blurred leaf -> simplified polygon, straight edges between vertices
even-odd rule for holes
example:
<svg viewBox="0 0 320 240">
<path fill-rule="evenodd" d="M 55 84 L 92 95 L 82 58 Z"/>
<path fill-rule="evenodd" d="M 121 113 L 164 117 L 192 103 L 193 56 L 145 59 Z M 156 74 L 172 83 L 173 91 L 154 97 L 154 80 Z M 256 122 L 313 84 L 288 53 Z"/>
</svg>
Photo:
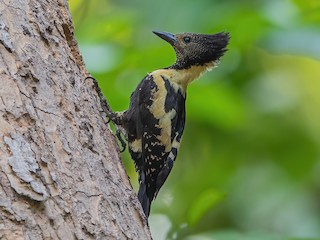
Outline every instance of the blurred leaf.
<svg viewBox="0 0 320 240">
<path fill-rule="evenodd" d="M 209 189 L 199 195 L 192 204 L 192 205 L 189 210 L 188 215 L 188 222 L 192 225 L 196 224 L 202 217 L 203 215 L 224 198 L 224 194 L 213 189 Z"/>
<path fill-rule="evenodd" d="M 303 14 L 303 16 L 312 21 L 319 22 L 320 20 L 320 1 L 316 0 L 293 0 L 294 3 L 299 7 Z"/>
<path fill-rule="evenodd" d="M 245 117 L 244 104 L 241 99 L 233 89 L 220 83 L 215 82 L 214 84 L 206 84 L 196 83 L 189 87 L 188 91 L 187 108 L 188 115 L 191 119 L 195 119 L 200 122 L 208 124 L 217 125 L 224 128 L 236 128 L 242 125 Z"/>
</svg>

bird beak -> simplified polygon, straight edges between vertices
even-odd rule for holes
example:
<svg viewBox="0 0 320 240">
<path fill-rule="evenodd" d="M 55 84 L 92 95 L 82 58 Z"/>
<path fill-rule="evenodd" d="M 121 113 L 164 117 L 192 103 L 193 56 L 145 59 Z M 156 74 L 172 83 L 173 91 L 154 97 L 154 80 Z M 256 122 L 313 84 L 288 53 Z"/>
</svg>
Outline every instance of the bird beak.
<svg viewBox="0 0 320 240">
<path fill-rule="evenodd" d="M 155 34 L 166 41 L 172 45 L 174 45 L 174 44 L 177 40 L 175 36 L 174 35 L 170 33 L 164 32 L 153 31 L 154 35 Z"/>
</svg>

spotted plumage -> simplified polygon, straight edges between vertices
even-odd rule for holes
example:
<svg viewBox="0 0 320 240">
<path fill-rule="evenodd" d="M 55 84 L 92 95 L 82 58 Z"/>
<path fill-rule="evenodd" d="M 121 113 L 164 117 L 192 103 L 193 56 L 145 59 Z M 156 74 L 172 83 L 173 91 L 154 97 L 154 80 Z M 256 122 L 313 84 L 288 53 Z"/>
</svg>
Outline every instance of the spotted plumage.
<svg viewBox="0 0 320 240">
<path fill-rule="evenodd" d="M 178 153 L 185 124 L 185 109 L 186 91 L 188 84 L 197 78 L 206 71 L 217 65 L 219 59 L 224 53 L 229 40 L 229 35 L 226 33 L 220 33 L 212 35 L 186 33 L 173 35 L 168 33 L 160 32 L 153 32 L 168 42 L 172 45 L 176 53 L 177 60 L 172 66 L 154 71 L 146 76 L 140 83 L 132 94 L 130 100 L 130 105 L 127 111 L 116 113 L 110 111 L 106 113 L 114 123 L 124 129 L 126 137 L 128 141 L 129 151 L 135 163 L 139 178 L 140 185 L 138 196 L 146 216 L 149 216 L 150 208 L 151 203 L 166 180 L 172 168 Z"/>
</svg>

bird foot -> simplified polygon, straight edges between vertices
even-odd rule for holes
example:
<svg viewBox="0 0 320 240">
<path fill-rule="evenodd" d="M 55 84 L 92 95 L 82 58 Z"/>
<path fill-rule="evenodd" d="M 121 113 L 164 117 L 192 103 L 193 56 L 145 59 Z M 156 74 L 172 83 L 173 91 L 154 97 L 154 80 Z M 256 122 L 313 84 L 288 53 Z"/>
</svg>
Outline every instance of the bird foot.
<svg viewBox="0 0 320 240">
<path fill-rule="evenodd" d="M 93 85 L 96 92 L 97 92 L 101 102 L 101 106 L 103 111 L 108 119 L 106 123 L 109 124 L 111 120 L 115 125 L 116 131 L 115 135 L 119 141 L 121 145 L 122 149 L 120 149 L 120 152 L 124 152 L 126 148 L 126 141 L 127 141 L 125 132 L 124 128 L 120 126 L 122 122 L 122 117 L 123 113 L 119 113 L 113 112 L 102 92 L 100 88 L 96 79 L 90 76 L 89 76 L 85 78 L 85 80 L 90 79 L 93 81 Z"/>
</svg>

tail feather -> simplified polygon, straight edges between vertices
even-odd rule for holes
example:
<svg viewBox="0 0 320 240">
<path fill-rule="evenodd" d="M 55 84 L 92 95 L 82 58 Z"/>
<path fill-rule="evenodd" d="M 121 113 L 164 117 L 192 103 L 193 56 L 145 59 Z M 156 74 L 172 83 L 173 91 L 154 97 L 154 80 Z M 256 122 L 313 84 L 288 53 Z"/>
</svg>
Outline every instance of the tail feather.
<svg viewBox="0 0 320 240">
<path fill-rule="evenodd" d="M 151 201 L 147 195 L 146 188 L 146 184 L 143 182 L 141 182 L 138 194 L 138 198 L 142 206 L 144 212 L 147 218 L 149 217 Z"/>
</svg>

